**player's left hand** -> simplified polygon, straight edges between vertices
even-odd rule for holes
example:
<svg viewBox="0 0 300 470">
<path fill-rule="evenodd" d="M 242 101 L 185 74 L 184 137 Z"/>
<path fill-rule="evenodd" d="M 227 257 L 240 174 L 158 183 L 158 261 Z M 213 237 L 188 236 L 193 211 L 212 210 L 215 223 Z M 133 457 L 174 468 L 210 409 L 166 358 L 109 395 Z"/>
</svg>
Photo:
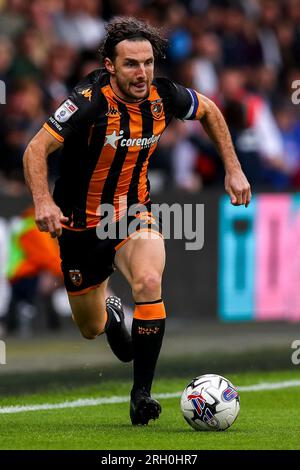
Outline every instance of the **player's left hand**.
<svg viewBox="0 0 300 470">
<path fill-rule="evenodd" d="M 242 170 L 240 168 L 233 170 L 226 172 L 225 181 L 225 190 L 229 195 L 231 200 L 231 204 L 237 206 L 242 205 L 248 206 L 251 200 L 251 188 L 249 183 L 247 179 Z"/>
</svg>

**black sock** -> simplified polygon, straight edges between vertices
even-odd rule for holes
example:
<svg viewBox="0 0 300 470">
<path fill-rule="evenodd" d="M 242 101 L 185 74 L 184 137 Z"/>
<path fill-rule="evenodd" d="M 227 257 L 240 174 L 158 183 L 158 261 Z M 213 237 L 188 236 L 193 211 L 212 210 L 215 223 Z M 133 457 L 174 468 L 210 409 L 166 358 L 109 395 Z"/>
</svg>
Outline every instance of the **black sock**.
<svg viewBox="0 0 300 470">
<path fill-rule="evenodd" d="M 150 394 L 153 379 L 156 365 L 163 339 L 165 328 L 165 319 L 153 320 L 142 320 L 133 318 L 132 327 L 132 337 L 134 356 L 134 366 L 133 364 L 134 382 L 132 392 L 134 393 L 135 390 L 143 388 Z"/>
</svg>

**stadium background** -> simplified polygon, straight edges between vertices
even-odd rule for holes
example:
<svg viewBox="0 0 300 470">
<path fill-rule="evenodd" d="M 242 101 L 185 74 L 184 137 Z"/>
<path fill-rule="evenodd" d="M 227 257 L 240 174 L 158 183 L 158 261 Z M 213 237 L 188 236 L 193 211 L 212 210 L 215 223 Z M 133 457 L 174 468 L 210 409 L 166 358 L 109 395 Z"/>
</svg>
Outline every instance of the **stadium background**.
<svg viewBox="0 0 300 470">
<path fill-rule="evenodd" d="M 56 292 L 54 310 L 58 311 L 59 322 L 50 328 L 45 318 L 45 306 L 41 295 L 34 317 L 23 315 L 14 331 L 7 331 L 5 317 L 10 299 L 10 287 L 5 274 L 10 229 L 31 202 L 23 180 L 22 155 L 29 140 L 82 76 L 100 65 L 97 50 L 104 33 L 105 22 L 115 15 L 131 15 L 147 19 L 153 24 L 164 27 L 170 43 L 166 59 L 157 65 L 157 75 L 167 75 L 171 78 L 208 96 L 220 106 L 228 123 L 241 163 L 252 185 L 254 199 L 248 209 L 231 207 L 228 196 L 224 196 L 222 165 L 212 145 L 196 122 L 173 123 L 161 139 L 159 150 L 152 160 L 150 178 L 154 202 L 205 204 L 205 237 L 203 250 L 186 252 L 183 240 L 167 240 L 167 264 L 164 280 L 164 296 L 168 311 L 168 328 L 159 371 L 168 376 L 174 369 L 180 375 L 199 374 L 204 366 L 209 371 L 297 368 L 291 361 L 292 342 L 299 337 L 300 303 L 299 277 L 300 255 L 298 246 L 300 169 L 300 107 L 291 96 L 297 91 L 293 85 L 300 77 L 300 2 L 296 0 L 219 1 L 215 0 L 60 0 L 0 0 L 0 79 L 6 84 L 6 103 L 0 104 L 0 338 L 6 342 L 6 365 L 0 365 L 1 395 L 17 388 L 20 393 L 49 381 L 97 383 L 100 368 L 102 377 L 130 375 L 129 368 L 118 368 L 104 341 L 90 342 L 82 339 L 73 324 L 62 289 Z M 128 288 L 118 274 L 114 274 L 110 287 L 126 301 L 129 319 L 132 302 Z M 49 160 L 50 185 L 54 182 L 59 170 L 59 153 Z"/>
</svg>

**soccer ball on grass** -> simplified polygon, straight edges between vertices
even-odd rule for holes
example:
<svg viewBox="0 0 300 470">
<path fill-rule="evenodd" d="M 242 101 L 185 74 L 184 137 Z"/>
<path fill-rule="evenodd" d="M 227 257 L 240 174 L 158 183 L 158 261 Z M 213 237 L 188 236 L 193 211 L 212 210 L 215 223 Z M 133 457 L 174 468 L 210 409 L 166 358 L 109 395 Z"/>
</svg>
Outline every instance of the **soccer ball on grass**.
<svg viewBox="0 0 300 470">
<path fill-rule="evenodd" d="M 182 394 L 181 399 L 181 410 L 186 421 L 197 431 L 223 431 L 230 427 L 234 422 L 239 414 L 240 406 L 239 396 L 237 390 L 229 380 L 219 375 L 211 374 L 207 374 L 195 378 L 187 385 Z"/>
</svg>

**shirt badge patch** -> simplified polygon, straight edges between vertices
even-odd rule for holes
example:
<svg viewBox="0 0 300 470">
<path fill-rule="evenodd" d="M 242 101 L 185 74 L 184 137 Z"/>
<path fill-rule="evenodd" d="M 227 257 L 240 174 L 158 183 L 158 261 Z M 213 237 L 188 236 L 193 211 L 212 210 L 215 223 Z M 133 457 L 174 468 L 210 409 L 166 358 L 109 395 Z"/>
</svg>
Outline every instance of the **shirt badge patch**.
<svg viewBox="0 0 300 470">
<path fill-rule="evenodd" d="M 78 109 L 78 107 L 70 100 L 66 100 L 56 111 L 54 115 L 55 119 L 59 122 L 62 123 L 68 121 L 68 120 Z"/>
<path fill-rule="evenodd" d="M 151 104 L 151 111 L 154 118 L 158 119 L 162 116 L 163 112 L 163 107 L 162 103 L 156 102 L 155 102 Z"/>
<path fill-rule="evenodd" d="M 75 269 L 73 270 L 69 270 L 69 275 L 72 282 L 76 287 L 79 287 L 82 283 L 82 275 L 80 271 L 80 270 Z"/>
</svg>

